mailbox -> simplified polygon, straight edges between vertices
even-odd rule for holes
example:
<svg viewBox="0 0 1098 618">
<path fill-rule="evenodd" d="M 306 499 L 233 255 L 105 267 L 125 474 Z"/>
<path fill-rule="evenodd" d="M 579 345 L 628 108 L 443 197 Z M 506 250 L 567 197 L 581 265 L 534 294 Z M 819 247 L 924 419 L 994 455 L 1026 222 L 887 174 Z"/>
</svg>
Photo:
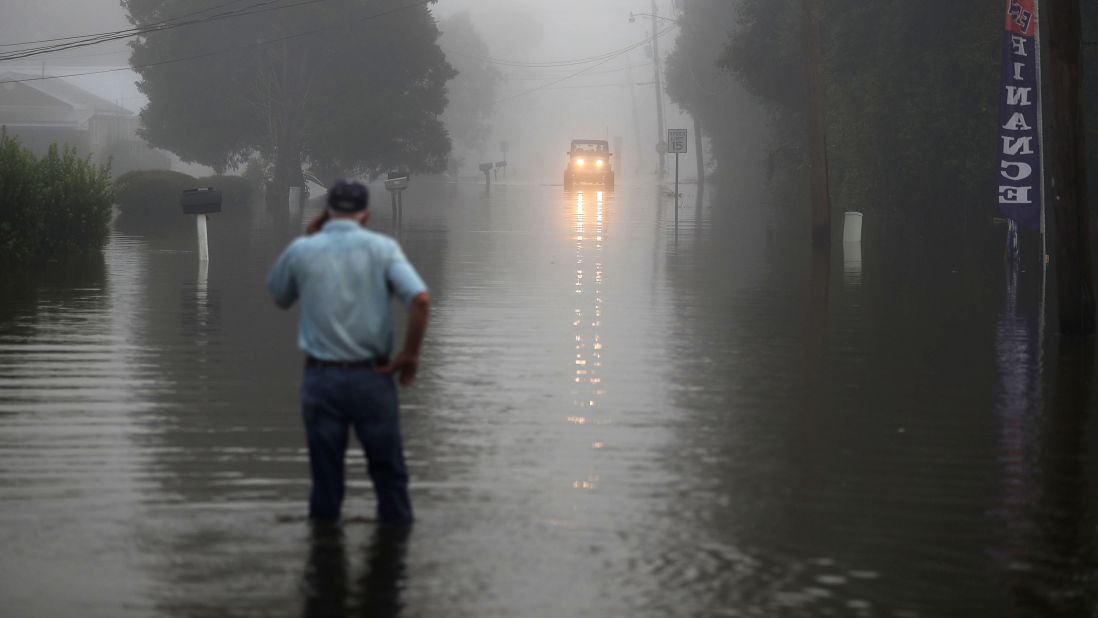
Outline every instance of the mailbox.
<svg viewBox="0 0 1098 618">
<path fill-rule="evenodd" d="M 495 163 L 495 167 L 498 168 L 502 168 L 507 167 L 507 162 L 505 161 L 499 161 Z"/>
<path fill-rule="evenodd" d="M 408 179 L 405 177 L 397 177 L 395 178 L 391 178 L 385 181 L 385 186 L 388 191 L 400 191 L 405 190 L 408 186 Z"/>
<path fill-rule="evenodd" d="M 395 169 L 387 172 L 387 179 L 399 179 L 401 178 L 406 179 L 410 179 L 410 172 L 405 169 Z"/>
<path fill-rule="evenodd" d="M 479 165 L 479 170 L 484 173 L 487 173 L 493 169 L 494 165 L 491 161 L 487 163 L 483 163 Z"/>
<path fill-rule="evenodd" d="M 210 187 L 184 190 L 181 195 L 181 202 L 183 214 L 190 214 L 195 215 L 216 213 L 222 211 L 222 196 L 221 191 Z"/>
</svg>

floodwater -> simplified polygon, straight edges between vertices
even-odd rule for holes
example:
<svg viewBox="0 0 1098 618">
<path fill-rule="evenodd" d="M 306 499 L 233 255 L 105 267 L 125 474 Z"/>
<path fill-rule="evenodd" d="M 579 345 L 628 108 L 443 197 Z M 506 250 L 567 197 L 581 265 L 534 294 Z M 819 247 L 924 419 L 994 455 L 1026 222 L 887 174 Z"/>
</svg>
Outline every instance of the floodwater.
<svg viewBox="0 0 1098 618">
<path fill-rule="evenodd" d="M 352 483 L 342 534 L 312 535 L 304 519 L 308 467 L 296 400 L 302 361 L 294 346 L 294 313 L 276 311 L 261 287 L 268 266 L 301 223 L 301 214 L 233 210 L 210 220 L 211 263 L 199 268 L 190 219 L 163 226 L 118 221 L 102 259 L 5 276 L 0 292 L 0 616 L 394 616 L 459 617 L 832 616 L 1093 616 L 1097 586 L 1095 541 L 1094 368 L 1089 350 L 1062 344 L 1041 317 L 1039 272 L 1007 273 L 997 258 L 977 269 L 944 255 L 897 255 L 886 243 L 837 249 L 830 268 L 794 252 L 772 204 L 685 188 L 677 225 L 672 197 L 641 181 L 602 195 L 533 184 L 492 187 L 420 181 L 409 190 L 398 229 L 384 197 L 376 198 L 374 228 L 397 234 L 432 289 L 435 304 L 419 382 L 402 394 L 406 441 L 418 522 L 407 537 L 375 531 L 371 493 L 358 452 L 351 449 Z"/>
</svg>

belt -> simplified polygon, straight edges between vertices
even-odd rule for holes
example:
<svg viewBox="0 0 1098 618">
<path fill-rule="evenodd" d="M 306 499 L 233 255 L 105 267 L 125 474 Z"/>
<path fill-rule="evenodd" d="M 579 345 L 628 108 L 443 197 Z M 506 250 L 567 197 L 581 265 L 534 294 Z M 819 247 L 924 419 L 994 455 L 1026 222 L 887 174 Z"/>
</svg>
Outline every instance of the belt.
<svg viewBox="0 0 1098 618">
<path fill-rule="evenodd" d="M 373 359 L 359 360 L 337 361 L 322 360 L 311 356 L 306 356 L 305 366 L 309 368 L 340 368 L 344 369 L 359 368 L 373 368 L 383 364 Z"/>
</svg>

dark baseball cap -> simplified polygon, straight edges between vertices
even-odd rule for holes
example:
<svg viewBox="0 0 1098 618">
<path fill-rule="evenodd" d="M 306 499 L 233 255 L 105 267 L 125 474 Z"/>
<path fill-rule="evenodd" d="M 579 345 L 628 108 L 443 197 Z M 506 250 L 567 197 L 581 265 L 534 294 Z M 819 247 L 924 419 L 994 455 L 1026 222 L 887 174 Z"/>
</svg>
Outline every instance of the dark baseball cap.
<svg viewBox="0 0 1098 618">
<path fill-rule="evenodd" d="M 366 209 L 369 202 L 369 193 L 367 187 L 361 183 L 356 181 L 338 180 L 329 188 L 327 196 L 328 207 L 338 212 L 351 213 L 358 212 Z"/>
</svg>

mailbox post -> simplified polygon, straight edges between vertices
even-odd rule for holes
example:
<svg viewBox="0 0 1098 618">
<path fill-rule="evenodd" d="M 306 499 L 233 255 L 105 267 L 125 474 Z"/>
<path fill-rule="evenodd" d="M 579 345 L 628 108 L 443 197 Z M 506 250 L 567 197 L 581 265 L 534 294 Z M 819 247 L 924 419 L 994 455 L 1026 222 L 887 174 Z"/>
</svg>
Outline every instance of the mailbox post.
<svg viewBox="0 0 1098 618">
<path fill-rule="evenodd" d="M 201 188 L 184 190 L 181 195 L 181 203 L 183 214 L 188 215 L 196 215 L 196 224 L 198 243 L 198 253 L 200 262 L 209 262 L 208 240 L 206 215 L 222 211 L 222 196 L 219 190 L 209 187 Z"/>
<path fill-rule="evenodd" d="M 486 184 L 486 188 L 490 191 L 491 179 L 491 173 L 495 167 L 492 162 L 488 162 L 482 163 L 479 166 L 480 171 L 485 175 Z"/>
<path fill-rule="evenodd" d="M 398 225 L 402 222 L 403 198 L 403 192 L 407 189 L 410 176 L 410 173 L 406 170 L 395 170 L 388 172 L 385 186 L 391 197 L 394 227 Z"/>
</svg>

